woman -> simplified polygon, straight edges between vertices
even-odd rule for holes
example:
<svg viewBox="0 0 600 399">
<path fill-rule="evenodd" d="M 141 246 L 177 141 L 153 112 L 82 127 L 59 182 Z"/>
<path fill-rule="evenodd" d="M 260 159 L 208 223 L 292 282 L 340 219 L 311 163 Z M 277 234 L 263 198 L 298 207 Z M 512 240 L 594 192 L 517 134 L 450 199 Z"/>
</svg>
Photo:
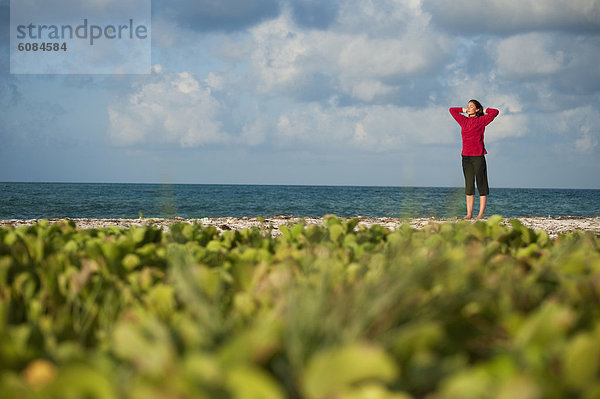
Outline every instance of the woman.
<svg viewBox="0 0 600 399">
<path fill-rule="evenodd" d="M 454 107 L 449 110 L 451 114 L 461 127 L 462 143 L 462 164 L 465 181 L 465 189 L 467 208 L 467 214 L 463 219 L 468 219 L 472 218 L 474 203 L 475 186 L 474 182 L 476 179 L 480 200 L 480 204 L 479 213 L 476 219 L 480 219 L 483 217 L 489 192 L 486 162 L 484 156 L 487 152 L 484 145 L 484 136 L 485 128 L 499 113 L 498 109 L 488 108 L 484 110 L 481 104 L 476 100 L 469 100 L 467 108 L 462 108 Z M 467 116 L 461 115 L 466 112 Z"/>
</svg>

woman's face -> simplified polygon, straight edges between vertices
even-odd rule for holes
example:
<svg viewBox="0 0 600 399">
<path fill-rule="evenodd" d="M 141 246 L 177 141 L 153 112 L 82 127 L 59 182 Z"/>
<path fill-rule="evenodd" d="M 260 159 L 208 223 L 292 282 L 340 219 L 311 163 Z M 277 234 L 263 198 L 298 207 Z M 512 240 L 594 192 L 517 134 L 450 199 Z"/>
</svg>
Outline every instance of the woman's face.
<svg viewBox="0 0 600 399">
<path fill-rule="evenodd" d="M 478 109 L 474 103 L 473 102 L 469 102 L 467 108 L 467 114 L 470 116 L 475 116 L 478 111 Z"/>
</svg>

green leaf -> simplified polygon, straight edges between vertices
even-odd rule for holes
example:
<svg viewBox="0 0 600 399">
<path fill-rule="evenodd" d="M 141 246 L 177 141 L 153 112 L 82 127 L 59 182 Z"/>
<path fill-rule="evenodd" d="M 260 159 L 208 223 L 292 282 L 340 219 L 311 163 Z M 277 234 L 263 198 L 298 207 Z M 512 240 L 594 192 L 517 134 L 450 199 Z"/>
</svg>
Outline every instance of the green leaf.
<svg viewBox="0 0 600 399">
<path fill-rule="evenodd" d="M 600 334 L 593 335 L 588 333 L 582 333 L 575 337 L 569 344 L 566 349 L 564 365 L 565 380 L 569 386 L 583 390 L 590 387 L 598 381 L 600 366 Z"/>
<path fill-rule="evenodd" d="M 359 219 L 357 218 L 353 218 L 348 221 L 347 220 L 346 229 L 346 233 L 351 233 L 358 224 L 359 223 Z"/>
<path fill-rule="evenodd" d="M 325 350 L 318 353 L 311 358 L 305 370 L 303 382 L 304 391 L 308 398 L 315 399 L 327 397 L 338 393 L 354 384 L 368 380 L 373 381 L 390 382 L 398 375 L 398 369 L 392 359 L 382 348 L 369 344 L 356 343 L 337 348 Z"/>
<path fill-rule="evenodd" d="M 482 369 L 468 369 L 446 379 L 442 382 L 440 391 L 436 398 L 443 399 L 488 399 L 493 392 L 494 384 L 493 376 Z"/>
<path fill-rule="evenodd" d="M 42 397 L 66 399 L 90 398 L 97 399 L 114 399 L 116 396 L 116 392 L 108 375 L 101 371 L 92 368 L 86 365 L 72 365 L 60 371 L 55 380 L 42 395 Z"/>
<path fill-rule="evenodd" d="M 214 252 L 224 252 L 226 249 L 221 241 L 215 239 L 211 241 L 206 245 L 206 249 L 209 251 Z"/>
<path fill-rule="evenodd" d="M 544 302 L 541 307 L 526 319 L 520 328 L 515 338 L 515 343 L 522 348 L 532 345 L 547 349 L 549 345 L 559 342 L 563 339 L 565 334 L 571 327 L 576 320 L 576 315 L 573 310 L 568 307 L 551 302 Z"/>
<path fill-rule="evenodd" d="M 332 241 L 336 242 L 340 236 L 344 233 L 344 229 L 345 230 L 343 226 L 338 224 L 334 224 L 329 227 L 329 233 L 331 241 Z"/>
<path fill-rule="evenodd" d="M 227 385 L 234 399 L 285 399 L 284 392 L 275 379 L 260 369 L 252 366 L 237 366 L 228 371 L 227 376 Z"/>
<path fill-rule="evenodd" d="M 538 399 L 544 397 L 541 386 L 530 376 L 524 375 L 515 375 L 502 384 L 495 399 Z"/>
<path fill-rule="evenodd" d="M 330 227 L 336 225 L 341 225 L 342 223 L 339 218 L 335 215 L 330 215 L 332 214 L 323 216 L 324 224 L 328 227 Z"/>
<path fill-rule="evenodd" d="M 163 318 L 167 318 L 171 315 L 175 308 L 176 303 L 175 300 L 174 290 L 173 286 L 160 283 L 153 287 L 145 298 L 145 301 L 148 306 L 148 308 Z"/>
<path fill-rule="evenodd" d="M 163 375 L 173 362 L 174 358 L 174 350 L 169 332 L 166 327 L 155 318 L 128 311 L 124 316 L 116 325 L 112 333 L 111 347 L 114 352 L 119 358 L 131 362 L 140 373 L 156 377 Z"/>
<path fill-rule="evenodd" d="M 286 241 L 291 242 L 292 240 L 292 235 L 290 230 L 287 226 L 283 225 L 282 225 L 278 227 L 280 228 L 279 229 L 282 234 L 283 238 L 285 238 Z"/>
<path fill-rule="evenodd" d="M 339 397 L 345 399 L 412 399 L 412 396 L 404 392 L 392 392 L 380 384 L 370 383 L 351 388 L 350 388 L 342 393 Z"/>
<path fill-rule="evenodd" d="M 492 215 L 492 216 L 488 218 L 487 223 L 490 226 L 498 226 L 503 220 L 502 216 L 498 215 Z"/>
<path fill-rule="evenodd" d="M 141 262 L 139 256 L 130 253 L 126 255 L 125 256 L 122 261 L 123 267 L 127 270 L 132 270 L 136 268 Z"/>
</svg>

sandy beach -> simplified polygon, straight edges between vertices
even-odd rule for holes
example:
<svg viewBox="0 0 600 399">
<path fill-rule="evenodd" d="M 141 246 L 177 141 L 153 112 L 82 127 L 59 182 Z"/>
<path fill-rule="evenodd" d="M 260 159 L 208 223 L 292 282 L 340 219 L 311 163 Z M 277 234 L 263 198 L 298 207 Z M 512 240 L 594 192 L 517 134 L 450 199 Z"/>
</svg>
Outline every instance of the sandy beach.
<svg viewBox="0 0 600 399">
<path fill-rule="evenodd" d="M 51 224 L 65 220 L 71 220 L 80 228 L 96 228 L 110 226 L 118 226 L 124 228 L 147 225 L 159 227 L 167 232 L 169 224 L 182 222 L 189 223 L 199 223 L 205 226 L 213 226 L 220 232 L 227 230 L 238 230 L 256 227 L 267 230 L 271 227 L 271 233 L 275 236 L 280 235 L 279 226 L 302 222 L 308 225 L 313 224 L 322 224 L 325 217 L 308 217 L 300 218 L 287 215 L 276 215 L 278 216 L 260 218 L 254 217 L 225 217 L 192 219 L 176 218 L 105 219 L 73 218 L 47 219 Z M 560 217 L 526 217 L 516 218 L 524 225 L 532 229 L 546 231 L 552 239 L 561 234 L 572 232 L 577 230 L 588 231 L 600 235 L 600 217 L 582 217 L 562 216 Z M 413 218 L 407 219 L 384 217 L 358 217 L 359 224 L 368 227 L 375 225 L 380 225 L 389 229 L 393 230 L 407 223 L 413 228 L 419 228 L 436 223 L 456 223 L 461 219 Z M 0 227 L 32 225 L 43 219 L 7 219 L 0 221 Z M 509 224 L 511 219 L 503 219 L 503 224 Z"/>
</svg>

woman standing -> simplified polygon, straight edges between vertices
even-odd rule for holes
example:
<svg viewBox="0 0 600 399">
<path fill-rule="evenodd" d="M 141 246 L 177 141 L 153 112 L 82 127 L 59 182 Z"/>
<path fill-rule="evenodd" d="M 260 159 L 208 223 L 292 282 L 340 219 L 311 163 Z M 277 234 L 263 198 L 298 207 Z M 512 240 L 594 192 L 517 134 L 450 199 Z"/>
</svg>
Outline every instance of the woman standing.
<svg viewBox="0 0 600 399">
<path fill-rule="evenodd" d="M 462 108 L 454 107 L 449 110 L 451 114 L 461 127 L 462 143 L 462 164 L 465 181 L 465 189 L 467 209 L 467 214 L 463 219 L 468 219 L 472 218 L 474 204 L 475 182 L 476 179 L 480 200 L 480 204 L 479 213 L 476 219 L 480 219 L 483 217 L 489 192 L 486 162 L 484 156 L 487 152 L 484 145 L 484 136 L 485 128 L 499 113 L 498 109 L 488 108 L 484 110 L 481 104 L 476 100 L 469 100 L 467 108 Z M 467 116 L 462 115 L 465 112 Z"/>
</svg>

